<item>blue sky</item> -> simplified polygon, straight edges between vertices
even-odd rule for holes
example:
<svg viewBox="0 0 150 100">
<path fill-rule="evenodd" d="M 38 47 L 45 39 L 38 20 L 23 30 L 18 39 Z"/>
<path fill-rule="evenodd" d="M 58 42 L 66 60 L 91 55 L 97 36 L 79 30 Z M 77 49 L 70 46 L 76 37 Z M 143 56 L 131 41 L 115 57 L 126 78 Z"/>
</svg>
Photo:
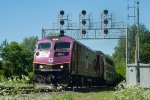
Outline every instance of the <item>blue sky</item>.
<svg viewBox="0 0 150 100">
<path fill-rule="evenodd" d="M 64 10 L 66 12 L 71 14 L 72 16 L 73 22 L 77 22 L 78 20 L 78 15 L 83 9 L 87 11 L 88 12 L 92 12 L 93 14 L 94 21 L 98 21 L 99 19 L 100 13 L 105 9 L 107 9 L 114 14 L 115 14 L 115 18 L 119 21 L 122 21 L 127 22 L 127 13 L 133 14 L 131 9 L 130 12 L 127 12 L 127 4 L 130 3 L 130 5 L 134 5 L 130 2 L 134 0 L 129 0 L 129 2 L 126 1 L 128 0 L 0 0 L 0 42 L 6 39 L 10 42 L 14 41 L 21 42 L 25 37 L 34 36 L 41 36 L 41 29 L 44 28 L 52 28 L 52 23 L 56 22 L 57 20 L 57 14 L 58 14 L 60 10 Z M 89 41 L 82 40 L 81 42 L 86 45 L 93 49 L 100 50 L 106 53 L 111 55 L 114 51 L 114 48 L 117 44 L 117 40 L 87 40 Z M 145 24 L 148 29 L 150 30 L 150 22 L 149 17 L 150 19 L 150 13 L 148 13 L 150 0 L 140 0 L 140 22 Z"/>
</svg>

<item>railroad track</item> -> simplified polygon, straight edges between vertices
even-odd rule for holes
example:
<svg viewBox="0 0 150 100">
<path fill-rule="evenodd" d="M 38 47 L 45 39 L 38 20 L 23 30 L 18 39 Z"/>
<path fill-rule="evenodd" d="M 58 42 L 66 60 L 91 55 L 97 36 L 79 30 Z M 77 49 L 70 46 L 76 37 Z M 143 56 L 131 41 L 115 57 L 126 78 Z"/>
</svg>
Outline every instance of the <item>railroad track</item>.
<svg viewBox="0 0 150 100">
<path fill-rule="evenodd" d="M 14 93 L 18 93 L 27 94 L 31 93 L 35 92 L 33 93 L 46 92 L 58 92 L 63 90 L 66 91 L 82 92 L 87 92 L 100 90 L 108 87 L 104 86 L 97 86 L 89 87 L 85 86 L 75 87 L 71 88 L 71 87 L 64 88 L 60 87 L 62 86 L 58 87 L 51 85 L 40 84 L 36 84 L 36 85 L 25 87 L 16 87 L 18 88 L 14 87 L 0 87 L 0 93 L 1 95 L 5 93 L 11 94 Z"/>
<path fill-rule="evenodd" d="M 6 94 L 4 93 L 11 94 L 24 93 L 34 92 L 35 90 L 33 86 L 28 86 L 30 87 L 0 87 L 0 94 Z"/>
<path fill-rule="evenodd" d="M 35 84 L 37 85 L 22 87 L 0 87 L 0 94 L 9 93 L 7 94 L 11 93 L 10 94 L 14 93 L 18 93 L 27 94 L 33 92 L 48 92 L 59 91 L 63 89 L 61 88 L 59 88 L 55 86 L 42 84 Z"/>
</svg>

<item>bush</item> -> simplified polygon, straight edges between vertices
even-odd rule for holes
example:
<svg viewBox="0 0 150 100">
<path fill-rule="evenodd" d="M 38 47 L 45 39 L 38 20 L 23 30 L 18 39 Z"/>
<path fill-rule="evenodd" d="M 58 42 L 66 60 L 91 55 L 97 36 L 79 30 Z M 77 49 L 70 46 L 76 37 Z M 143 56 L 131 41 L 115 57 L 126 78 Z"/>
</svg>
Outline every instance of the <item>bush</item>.
<svg viewBox="0 0 150 100">
<path fill-rule="evenodd" d="M 31 84 L 27 84 L 29 83 L 29 77 L 25 76 L 22 75 L 21 77 L 15 76 L 13 76 L 7 79 L 6 78 L 2 78 L 1 82 L 0 83 L 0 87 L 4 88 L 11 87 L 16 88 L 29 86 Z"/>
<path fill-rule="evenodd" d="M 150 96 L 149 93 L 150 95 L 150 90 L 147 90 L 139 85 L 140 84 L 132 85 L 127 85 L 125 82 L 126 81 L 121 82 L 116 88 L 117 89 L 115 93 L 114 92 L 114 96 L 113 100 L 150 100 Z"/>
<path fill-rule="evenodd" d="M 0 70 L 0 82 L 5 79 L 5 76 L 3 74 L 3 70 Z"/>
<path fill-rule="evenodd" d="M 32 72 L 28 72 L 28 77 L 29 75 L 30 81 L 28 82 L 32 83 L 34 79 L 34 73 Z"/>
<path fill-rule="evenodd" d="M 118 84 L 125 79 L 120 73 L 116 73 L 115 85 L 116 84 Z"/>
<path fill-rule="evenodd" d="M 0 81 L 1 81 L 5 78 L 4 73 L 2 66 L 2 61 L 0 61 Z"/>
<path fill-rule="evenodd" d="M 115 64 L 116 66 L 116 84 L 118 84 L 122 81 L 125 80 L 126 76 L 126 68 L 125 59 L 121 58 L 121 60 L 116 62 Z"/>
<path fill-rule="evenodd" d="M 2 67 L 4 71 L 4 75 L 7 77 L 10 77 L 16 75 L 14 76 L 28 75 L 28 72 L 31 72 L 32 70 L 33 53 L 33 52 L 26 47 L 18 44 L 17 42 L 11 42 L 11 43 L 4 48 L 3 47 L 2 54 L 3 62 Z"/>
<path fill-rule="evenodd" d="M 2 61 L 0 61 L 0 69 L 2 69 Z"/>
</svg>

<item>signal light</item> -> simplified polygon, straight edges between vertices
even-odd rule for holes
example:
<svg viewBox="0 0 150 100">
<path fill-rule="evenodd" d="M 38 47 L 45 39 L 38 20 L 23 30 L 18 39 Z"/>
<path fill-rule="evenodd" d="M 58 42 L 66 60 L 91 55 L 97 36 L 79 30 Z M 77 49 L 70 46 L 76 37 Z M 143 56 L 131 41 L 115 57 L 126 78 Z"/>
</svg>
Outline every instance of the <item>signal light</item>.
<svg viewBox="0 0 150 100">
<path fill-rule="evenodd" d="M 108 29 L 105 28 L 104 30 L 104 34 L 108 34 Z"/>
<path fill-rule="evenodd" d="M 108 20 L 106 18 L 105 20 L 104 18 L 103 23 L 107 25 L 108 24 Z"/>
<path fill-rule="evenodd" d="M 103 17 L 103 24 L 107 25 L 108 23 L 108 17 L 107 19 L 108 10 L 106 8 L 103 12 L 104 16 Z"/>
<path fill-rule="evenodd" d="M 85 35 L 86 34 L 86 30 L 82 30 L 82 34 Z"/>
<path fill-rule="evenodd" d="M 81 15 L 86 15 L 86 11 L 84 10 L 83 9 L 81 13 L 83 14 Z"/>
<path fill-rule="evenodd" d="M 60 24 L 63 25 L 64 25 L 65 21 L 64 23 L 64 20 L 60 20 Z"/>
<path fill-rule="evenodd" d="M 64 30 L 60 30 L 60 36 L 64 36 Z"/>
<path fill-rule="evenodd" d="M 65 12 L 62 10 L 60 11 L 60 15 L 62 15 L 63 16 Z"/>
<path fill-rule="evenodd" d="M 102 12 L 106 15 L 108 14 L 108 10 L 106 9 Z"/>
<path fill-rule="evenodd" d="M 85 25 L 86 24 L 86 20 L 82 20 L 82 24 Z"/>
</svg>

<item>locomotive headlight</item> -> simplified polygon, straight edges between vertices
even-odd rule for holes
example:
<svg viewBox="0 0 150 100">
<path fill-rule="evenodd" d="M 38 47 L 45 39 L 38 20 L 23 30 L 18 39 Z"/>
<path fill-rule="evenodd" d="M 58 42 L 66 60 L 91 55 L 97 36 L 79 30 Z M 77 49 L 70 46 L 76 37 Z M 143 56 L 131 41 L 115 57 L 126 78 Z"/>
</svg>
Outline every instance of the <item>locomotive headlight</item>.
<svg viewBox="0 0 150 100">
<path fill-rule="evenodd" d="M 51 40 L 56 41 L 58 40 L 58 38 L 54 38 Z"/>
<path fill-rule="evenodd" d="M 43 67 L 43 65 L 39 65 L 39 68 L 42 69 Z"/>
<path fill-rule="evenodd" d="M 65 66 L 61 65 L 60 68 L 63 68 Z"/>
</svg>

